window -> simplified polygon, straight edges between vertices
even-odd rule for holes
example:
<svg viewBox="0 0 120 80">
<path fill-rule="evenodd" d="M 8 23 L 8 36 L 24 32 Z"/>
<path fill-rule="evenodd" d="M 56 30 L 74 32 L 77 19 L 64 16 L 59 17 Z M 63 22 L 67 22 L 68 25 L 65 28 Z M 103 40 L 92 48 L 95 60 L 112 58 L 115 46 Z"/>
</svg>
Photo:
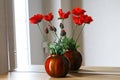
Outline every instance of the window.
<svg viewBox="0 0 120 80">
<path fill-rule="evenodd" d="M 15 30 L 16 44 L 17 58 L 17 65 L 18 67 L 22 67 L 24 65 L 29 65 L 30 63 L 30 54 L 29 39 L 29 30 L 28 15 L 28 0 L 14 0 L 14 10 L 15 14 L 14 12 L 15 16 Z"/>
</svg>

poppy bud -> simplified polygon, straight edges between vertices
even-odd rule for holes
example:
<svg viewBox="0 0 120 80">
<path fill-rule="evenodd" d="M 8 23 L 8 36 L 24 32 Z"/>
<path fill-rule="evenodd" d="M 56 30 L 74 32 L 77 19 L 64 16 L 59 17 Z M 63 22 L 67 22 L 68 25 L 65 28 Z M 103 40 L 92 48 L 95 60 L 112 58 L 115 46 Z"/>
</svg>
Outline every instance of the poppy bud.
<svg viewBox="0 0 120 80">
<path fill-rule="evenodd" d="M 52 31 L 55 29 L 53 27 L 49 25 L 49 29 Z"/>
<path fill-rule="evenodd" d="M 60 28 L 63 29 L 64 27 L 63 23 L 60 23 Z"/>
<path fill-rule="evenodd" d="M 53 25 L 53 29 L 55 33 L 57 30 Z"/>
<path fill-rule="evenodd" d="M 45 28 L 45 33 L 48 34 L 49 32 L 48 28 Z"/>
<path fill-rule="evenodd" d="M 60 35 L 63 36 L 67 35 L 66 34 L 66 32 L 63 28 Z"/>
</svg>

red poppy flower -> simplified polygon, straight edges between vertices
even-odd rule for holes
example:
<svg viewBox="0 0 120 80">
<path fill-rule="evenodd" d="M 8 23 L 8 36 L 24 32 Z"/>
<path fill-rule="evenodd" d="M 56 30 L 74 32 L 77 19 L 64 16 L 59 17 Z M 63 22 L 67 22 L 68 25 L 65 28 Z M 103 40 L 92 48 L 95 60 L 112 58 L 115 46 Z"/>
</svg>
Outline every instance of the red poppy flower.
<svg viewBox="0 0 120 80">
<path fill-rule="evenodd" d="M 39 21 L 40 23 L 43 18 L 43 15 L 41 14 L 37 14 L 33 16 L 29 19 L 30 23 L 35 24 L 39 23 Z"/>
<path fill-rule="evenodd" d="M 47 21 L 51 21 L 53 18 L 53 14 L 51 13 L 46 14 L 48 15 L 44 15 L 44 19 Z"/>
<path fill-rule="evenodd" d="M 72 16 L 73 23 L 78 25 L 82 25 L 83 23 L 83 18 L 82 17 Z"/>
<path fill-rule="evenodd" d="M 77 15 L 75 16 L 80 16 L 80 15 L 85 13 L 86 11 L 78 7 L 77 7 L 72 10 L 72 14 Z"/>
<path fill-rule="evenodd" d="M 59 9 L 58 12 L 61 19 L 65 19 L 69 17 L 70 13 L 70 11 L 69 11 L 65 13 L 61 10 L 63 9 Z"/>
<path fill-rule="evenodd" d="M 84 16 L 84 23 L 91 24 L 89 23 L 93 21 L 93 20 L 91 16 L 85 15 Z"/>
</svg>

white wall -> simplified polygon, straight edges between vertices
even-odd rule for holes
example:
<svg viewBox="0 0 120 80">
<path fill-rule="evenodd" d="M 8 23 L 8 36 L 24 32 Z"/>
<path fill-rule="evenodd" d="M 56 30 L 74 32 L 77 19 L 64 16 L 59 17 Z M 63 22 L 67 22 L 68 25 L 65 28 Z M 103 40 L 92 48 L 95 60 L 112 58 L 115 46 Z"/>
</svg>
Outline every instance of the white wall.
<svg viewBox="0 0 120 80">
<path fill-rule="evenodd" d="M 87 66 L 120 66 L 120 33 L 120 22 L 119 24 L 120 18 L 120 4 L 119 6 L 120 0 L 82 0 L 82 7 L 86 10 L 88 14 L 92 16 L 94 21 L 89 25 L 86 25 L 85 29 L 84 30 L 83 40 L 84 40 L 84 56 L 85 62 L 83 63 Z"/>
<path fill-rule="evenodd" d="M 43 64 L 44 59 L 43 55 L 44 56 L 41 44 L 42 44 L 42 38 L 41 40 L 42 35 L 41 37 L 38 27 L 36 26 L 38 25 L 30 24 L 30 45 L 31 59 L 31 64 Z M 29 17 L 33 16 L 33 15 L 38 13 L 42 13 L 42 0 L 28 0 L 29 4 Z"/>
</svg>

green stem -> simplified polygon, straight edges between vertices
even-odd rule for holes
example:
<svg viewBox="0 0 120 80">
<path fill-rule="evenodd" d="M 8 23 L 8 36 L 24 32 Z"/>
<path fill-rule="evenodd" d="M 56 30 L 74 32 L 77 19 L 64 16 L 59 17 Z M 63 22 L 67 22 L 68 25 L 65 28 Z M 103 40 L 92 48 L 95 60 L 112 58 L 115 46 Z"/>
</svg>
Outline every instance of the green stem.
<svg viewBox="0 0 120 80">
<path fill-rule="evenodd" d="M 56 32 L 54 32 L 54 33 L 58 39 L 59 39 L 59 38 Z M 52 23 L 50 22 L 49 23 L 52 27 Z"/>
<path fill-rule="evenodd" d="M 40 27 L 39 23 L 37 24 L 40 32 L 43 38 L 44 41 L 45 39 L 45 38 Z"/>
<path fill-rule="evenodd" d="M 50 42 L 48 38 L 48 34 L 46 34 L 46 41 L 49 43 Z"/>
<path fill-rule="evenodd" d="M 57 38 L 59 39 L 59 38 L 56 32 L 54 32 Z"/>
<path fill-rule="evenodd" d="M 49 20 L 49 24 L 52 26 L 51 20 L 50 22 Z"/>
<path fill-rule="evenodd" d="M 77 25 L 75 25 L 75 29 L 74 27 L 72 34 L 72 39 L 74 36 L 75 32 L 77 28 Z"/>
<path fill-rule="evenodd" d="M 77 43 L 78 39 L 79 39 L 80 35 L 82 32 L 84 28 L 85 24 L 83 24 L 81 30 L 80 30 L 77 38 L 75 43 Z"/>
<path fill-rule="evenodd" d="M 64 19 L 62 19 L 62 23 L 64 24 Z"/>
</svg>

